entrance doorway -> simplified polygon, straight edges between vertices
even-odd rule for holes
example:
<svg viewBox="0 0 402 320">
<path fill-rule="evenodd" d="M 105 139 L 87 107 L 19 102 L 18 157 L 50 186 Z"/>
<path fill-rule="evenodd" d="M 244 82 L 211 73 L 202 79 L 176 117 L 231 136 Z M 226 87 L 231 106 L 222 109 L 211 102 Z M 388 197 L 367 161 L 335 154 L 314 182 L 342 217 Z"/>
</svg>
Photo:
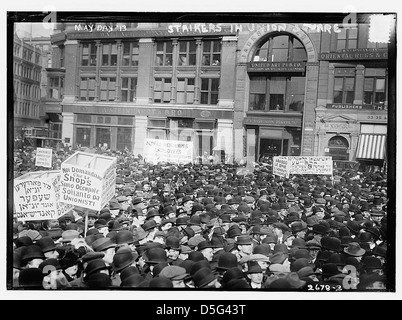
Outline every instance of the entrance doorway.
<svg viewBox="0 0 402 320">
<path fill-rule="evenodd" d="M 261 138 L 260 141 L 260 156 L 265 157 L 270 157 L 277 156 L 282 154 L 282 141 L 284 140 L 278 139 L 267 139 Z"/>
</svg>

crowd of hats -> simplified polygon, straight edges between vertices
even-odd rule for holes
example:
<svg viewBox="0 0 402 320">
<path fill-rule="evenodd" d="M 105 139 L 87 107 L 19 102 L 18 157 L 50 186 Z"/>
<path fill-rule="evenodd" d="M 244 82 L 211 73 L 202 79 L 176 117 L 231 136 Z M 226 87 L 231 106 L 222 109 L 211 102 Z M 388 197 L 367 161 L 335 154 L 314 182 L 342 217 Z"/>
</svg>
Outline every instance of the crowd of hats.
<svg viewBox="0 0 402 320">
<path fill-rule="evenodd" d="M 336 171 L 333 180 L 320 175 L 299 175 L 283 178 L 273 175 L 271 166 L 258 162 L 251 171 L 238 164 L 188 164 L 182 165 L 166 163 L 150 164 L 128 153 L 113 154 L 118 158 L 115 197 L 100 211 L 79 208 L 57 219 L 61 226 L 58 233 L 18 223 L 14 225 L 14 255 L 13 266 L 19 276 L 14 281 L 16 288 L 37 288 L 46 276 L 43 272 L 34 271 L 29 269 L 48 270 L 49 264 L 62 274 L 69 268 L 77 264 L 78 272 L 75 278 L 81 277 L 83 286 L 100 289 L 155 288 L 176 288 L 178 281 L 188 289 L 216 289 L 221 290 L 252 289 L 252 274 L 262 274 L 262 288 L 269 290 L 303 290 L 318 283 L 330 284 L 332 288 L 343 285 L 352 266 L 354 271 L 351 290 L 366 290 L 376 283 L 386 284 L 387 238 L 387 175 L 381 172 L 370 173 L 348 170 L 344 172 Z M 67 277 L 67 281 L 58 281 L 61 288 L 74 288 L 74 280 Z M 95 220 L 92 227 L 85 231 L 85 220 L 91 217 Z M 171 251 L 177 251 L 181 258 L 173 259 L 167 254 Z M 58 251 L 58 258 L 47 258 L 47 252 Z M 41 262 L 36 268 L 28 264 L 35 258 Z M 242 247 L 252 246 L 248 253 L 241 252 Z M 113 252 L 111 262 L 107 260 L 109 249 Z M 210 252 L 213 258 L 208 258 L 206 252 Z M 121 204 L 129 203 L 125 210 Z"/>
</svg>

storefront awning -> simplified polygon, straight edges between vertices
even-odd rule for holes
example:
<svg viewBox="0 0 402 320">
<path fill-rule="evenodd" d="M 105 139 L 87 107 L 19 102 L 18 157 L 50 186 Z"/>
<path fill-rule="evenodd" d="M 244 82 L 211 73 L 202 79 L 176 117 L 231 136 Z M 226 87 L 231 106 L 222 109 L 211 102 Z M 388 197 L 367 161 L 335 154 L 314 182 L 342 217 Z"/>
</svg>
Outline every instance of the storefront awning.
<svg viewBox="0 0 402 320">
<path fill-rule="evenodd" d="M 356 159 L 384 159 L 385 155 L 386 147 L 386 134 L 360 134 L 356 155 Z"/>
</svg>

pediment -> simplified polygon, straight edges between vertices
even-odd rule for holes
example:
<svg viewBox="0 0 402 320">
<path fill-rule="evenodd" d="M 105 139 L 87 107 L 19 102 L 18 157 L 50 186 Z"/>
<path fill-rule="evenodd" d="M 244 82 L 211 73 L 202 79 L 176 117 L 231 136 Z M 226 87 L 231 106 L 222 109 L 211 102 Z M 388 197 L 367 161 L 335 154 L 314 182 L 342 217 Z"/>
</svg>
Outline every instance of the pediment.
<svg viewBox="0 0 402 320">
<path fill-rule="evenodd" d="M 334 115 L 327 117 L 323 118 L 325 122 L 355 122 L 356 120 L 356 119 L 346 115 L 342 114 L 336 114 L 338 115 Z"/>
</svg>

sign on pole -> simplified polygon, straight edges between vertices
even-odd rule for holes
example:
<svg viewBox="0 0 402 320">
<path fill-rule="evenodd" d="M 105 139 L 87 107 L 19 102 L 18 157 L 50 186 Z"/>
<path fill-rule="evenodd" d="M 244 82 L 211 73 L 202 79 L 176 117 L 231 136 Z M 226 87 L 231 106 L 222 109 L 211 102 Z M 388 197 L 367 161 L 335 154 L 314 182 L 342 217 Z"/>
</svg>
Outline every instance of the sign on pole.
<svg viewBox="0 0 402 320">
<path fill-rule="evenodd" d="M 61 165 L 61 188 L 60 193 L 61 201 L 67 203 L 99 211 L 103 208 L 108 201 L 114 196 L 115 192 L 116 169 L 117 163 L 117 158 L 102 155 L 83 152 L 77 152 L 65 160 Z"/>
<path fill-rule="evenodd" d="M 48 168 L 51 168 L 52 166 L 52 149 L 48 148 L 42 148 L 38 147 L 36 150 L 35 166 L 40 166 Z"/>
<path fill-rule="evenodd" d="M 288 178 L 289 177 L 288 162 L 288 157 L 284 156 L 274 156 L 273 159 L 273 174 L 279 176 Z"/>
<path fill-rule="evenodd" d="M 56 170 L 54 171 L 38 171 L 26 174 L 14 179 L 14 205 L 17 221 L 24 221 L 56 219 L 58 218 L 72 209 L 72 205 L 60 202 L 59 194 L 60 184 L 60 170 Z"/>
<path fill-rule="evenodd" d="M 146 139 L 145 146 L 145 153 L 144 157 L 147 162 L 153 163 L 164 162 L 168 162 L 182 164 L 189 163 L 193 161 L 193 141 L 177 141 L 154 139 Z"/>
</svg>

